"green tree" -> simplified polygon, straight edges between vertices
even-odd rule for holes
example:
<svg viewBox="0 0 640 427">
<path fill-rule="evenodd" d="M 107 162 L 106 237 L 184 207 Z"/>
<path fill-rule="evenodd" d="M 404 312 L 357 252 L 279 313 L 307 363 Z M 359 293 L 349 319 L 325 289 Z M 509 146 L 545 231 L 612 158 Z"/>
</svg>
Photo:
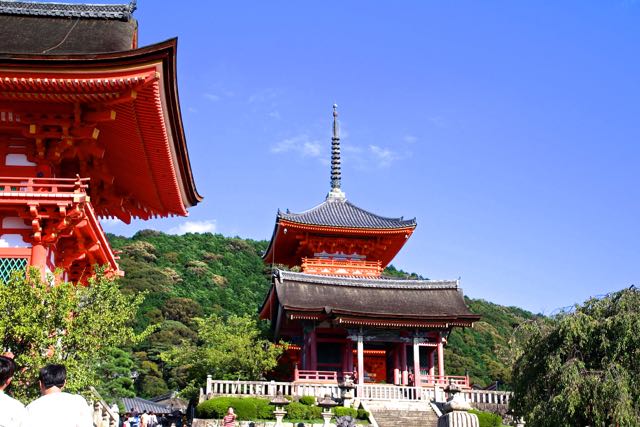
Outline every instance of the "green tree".
<svg viewBox="0 0 640 427">
<path fill-rule="evenodd" d="M 248 316 L 237 316 L 233 315 L 224 321 L 214 314 L 204 319 L 200 318 L 195 320 L 198 338 L 198 346 L 187 341 L 184 345 L 163 353 L 162 357 L 170 366 L 183 368 L 186 373 L 183 386 L 187 389 L 186 394 L 193 393 L 202 383 L 209 373 L 216 379 L 259 380 L 263 374 L 275 368 L 283 347 L 275 345 L 267 340 L 262 338 L 256 321 Z"/>
<path fill-rule="evenodd" d="M 135 364 L 129 352 L 123 350 L 119 348 L 111 347 L 105 350 L 102 357 L 98 360 L 96 372 L 103 382 L 96 387 L 102 397 L 110 402 L 114 402 L 123 397 L 135 397 L 134 381 L 132 375 Z"/>
<path fill-rule="evenodd" d="M 510 404 L 517 415 L 524 416 L 528 424 L 538 426 L 571 426 L 600 425 L 640 426 L 640 291 L 634 287 L 608 295 L 600 299 L 592 298 L 572 312 L 561 314 L 551 321 L 540 321 L 528 323 L 520 328 L 520 345 L 513 371 L 514 398 Z"/>
<path fill-rule="evenodd" d="M 144 334 L 137 335 L 129 325 L 131 313 L 135 313 L 144 297 L 143 293 L 133 297 L 124 295 L 113 280 L 100 273 L 89 281 L 88 286 L 79 286 L 69 283 L 59 283 L 52 286 L 41 280 L 38 272 L 34 269 L 28 278 L 16 273 L 7 283 L 0 283 L 0 338 L 5 351 L 13 352 L 18 366 L 22 368 L 17 374 L 12 386 L 17 397 L 25 401 L 38 394 L 37 379 L 39 368 L 48 363 L 63 363 L 68 371 L 67 388 L 71 391 L 83 391 L 90 385 L 100 385 L 101 379 L 98 374 L 99 366 L 96 361 L 101 359 L 109 348 L 129 343 L 134 343 L 144 338 Z"/>
</svg>

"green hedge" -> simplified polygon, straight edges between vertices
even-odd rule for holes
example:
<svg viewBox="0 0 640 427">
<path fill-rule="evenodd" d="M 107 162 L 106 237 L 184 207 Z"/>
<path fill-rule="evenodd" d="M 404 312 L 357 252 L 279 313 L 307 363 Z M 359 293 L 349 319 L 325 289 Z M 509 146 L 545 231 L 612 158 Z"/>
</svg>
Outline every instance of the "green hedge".
<svg viewBox="0 0 640 427">
<path fill-rule="evenodd" d="M 343 407 L 335 407 L 333 411 L 336 417 L 346 416 L 350 416 L 355 419 L 358 415 L 358 411 L 356 409 Z"/>
<path fill-rule="evenodd" d="M 239 420 L 274 419 L 273 410 L 273 406 L 269 405 L 269 399 L 251 398 L 218 397 L 206 401 L 199 404 L 196 409 L 196 414 L 197 418 L 220 419 L 226 415 L 228 407 L 233 407 L 236 414 Z"/>
<path fill-rule="evenodd" d="M 285 408 L 287 412 L 285 418 L 292 420 L 312 420 L 321 419 L 321 408 L 317 406 L 310 406 L 303 404 L 299 402 L 293 402 Z"/>
<path fill-rule="evenodd" d="M 196 416 L 199 418 L 212 419 L 220 419 L 225 416 L 229 407 L 233 407 L 236 414 L 239 420 L 269 420 L 275 418 L 273 414 L 274 407 L 269 404 L 269 400 L 257 398 L 216 397 L 199 404 L 196 409 Z M 284 408 L 287 412 L 285 418 L 289 420 L 318 420 L 322 418 L 321 414 L 322 408 L 309 403 L 311 399 L 305 398 L 301 398 L 299 402 L 292 402 Z M 364 420 L 368 419 L 368 412 L 363 409 L 356 409 L 340 407 L 334 407 L 334 413 L 336 417 L 345 416 Z M 486 424 L 487 427 L 493 427 L 493 424 Z M 482 423 L 480 427 L 486 427 Z"/>
<path fill-rule="evenodd" d="M 308 406 L 312 406 L 315 405 L 316 400 L 314 396 L 304 396 L 299 399 L 299 401 L 300 403 Z"/>
<path fill-rule="evenodd" d="M 502 419 L 499 415 L 489 412 L 484 412 L 475 410 L 468 411 L 477 415 L 479 420 L 480 427 L 502 427 Z"/>
</svg>

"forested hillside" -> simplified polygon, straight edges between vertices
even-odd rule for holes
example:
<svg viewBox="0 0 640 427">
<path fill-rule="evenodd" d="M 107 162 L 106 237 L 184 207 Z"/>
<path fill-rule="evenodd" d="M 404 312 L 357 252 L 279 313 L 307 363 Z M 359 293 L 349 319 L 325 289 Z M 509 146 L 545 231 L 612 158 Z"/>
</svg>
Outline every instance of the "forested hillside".
<svg viewBox="0 0 640 427">
<path fill-rule="evenodd" d="M 119 281 L 123 290 L 131 295 L 146 291 L 146 299 L 138 313 L 131 313 L 137 329 L 142 330 L 150 325 L 156 325 L 155 331 L 133 349 L 113 349 L 112 358 L 103 362 L 105 372 L 132 372 L 135 381 L 128 380 L 127 375 L 113 375 L 114 379 L 104 386 L 103 392 L 108 395 L 129 395 L 154 396 L 184 386 L 184 371 L 181 367 L 167 368 L 160 358 L 160 354 L 185 340 L 195 341 L 192 319 L 213 313 L 223 317 L 231 315 L 256 314 L 269 286 L 269 269 L 263 264 L 260 255 L 267 247 L 267 242 L 227 237 L 208 233 L 202 234 L 170 235 L 145 229 L 131 238 L 109 235 L 113 248 L 120 252 L 120 264 L 127 274 Z M 473 311 L 484 316 L 475 328 L 455 332 L 451 335 L 446 355 L 447 374 L 464 374 L 466 369 L 477 383 L 486 385 L 496 380 L 509 381 L 508 367 L 501 356 L 514 326 L 524 319 L 531 318 L 532 314 L 516 308 L 499 306 L 485 301 L 469 299 L 468 303 Z M 397 277 L 420 277 L 391 267 L 385 274 Z"/>
</svg>

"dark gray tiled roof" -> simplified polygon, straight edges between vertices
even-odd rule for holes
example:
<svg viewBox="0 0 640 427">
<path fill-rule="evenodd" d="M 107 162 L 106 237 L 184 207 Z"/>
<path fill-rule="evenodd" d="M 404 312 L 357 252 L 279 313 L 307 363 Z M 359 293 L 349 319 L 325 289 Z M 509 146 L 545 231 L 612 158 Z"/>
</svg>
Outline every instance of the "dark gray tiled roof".
<svg viewBox="0 0 640 427">
<path fill-rule="evenodd" d="M 143 411 L 165 414 L 170 413 L 171 409 L 167 406 L 163 405 L 147 400 L 136 397 L 137 398 L 122 398 L 122 402 L 126 412 L 133 412 L 134 410 L 140 413 L 145 412 Z"/>
<path fill-rule="evenodd" d="M 324 313 L 328 314 L 403 319 L 462 319 L 475 320 L 479 317 L 472 313 L 465 304 L 463 294 L 456 281 L 406 280 L 361 278 L 314 275 L 276 270 L 274 284 L 276 294 L 280 303 L 286 310 Z"/>
<path fill-rule="evenodd" d="M 307 211 L 300 213 L 278 212 L 278 218 L 293 222 L 302 224 L 352 228 L 367 228 L 390 229 L 410 227 L 416 227 L 416 222 L 415 218 L 405 221 L 403 217 L 397 218 L 391 218 L 379 216 L 369 212 L 356 206 L 345 199 L 333 199 L 329 198 L 319 205 Z"/>
<path fill-rule="evenodd" d="M 136 7 L 135 0 L 128 4 L 78 4 L 46 2 L 36 2 L 18 1 L 0 0 L 0 14 L 5 14 L 29 16 L 59 17 L 78 18 L 90 18 L 128 20 Z"/>
</svg>

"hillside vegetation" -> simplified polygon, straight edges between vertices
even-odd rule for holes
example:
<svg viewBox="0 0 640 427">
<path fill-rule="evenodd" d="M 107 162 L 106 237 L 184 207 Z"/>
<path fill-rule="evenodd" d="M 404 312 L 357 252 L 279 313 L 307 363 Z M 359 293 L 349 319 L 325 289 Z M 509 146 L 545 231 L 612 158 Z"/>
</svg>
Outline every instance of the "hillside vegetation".
<svg viewBox="0 0 640 427">
<path fill-rule="evenodd" d="M 124 352 L 113 349 L 113 359 L 107 362 L 120 372 L 131 370 L 136 381 L 131 385 L 120 377 L 104 386 L 103 392 L 109 395 L 129 395 L 152 396 L 185 386 L 185 367 L 167 368 L 159 355 L 187 340 L 197 345 L 193 318 L 213 314 L 225 318 L 231 315 L 256 315 L 269 287 L 269 269 L 262 261 L 260 255 L 269 242 L 227 237 L 210 233 L 176 236 L 145 229 L 130 238 L 109 235 L 112 245 L 120 254 L 120 264 L 127 274 L 120 280 L 121 289 L 133 296 L 145 291 L 146 297 L 138 313 L 130 313 L 137 329 L 142 330 L 149 325 L 156 325 L 156 330 L 141 344 Z M 504 307 L 481 300 L 467 299 L 472 311 L 483 315 L 483 320 L 471 329 L 454 331 L 451 335 L 445 357 L 448 374 L 464 374 L 467 370 L 476 383 L 485 386 L 496 380 L 509 382 L 509 370 L 503 357 L 513 326 L 534 315 L 514 307 Z M 386 273 L 391 276 L 416 278 L 420 276 L 390 267 Z"/>
</svg>

